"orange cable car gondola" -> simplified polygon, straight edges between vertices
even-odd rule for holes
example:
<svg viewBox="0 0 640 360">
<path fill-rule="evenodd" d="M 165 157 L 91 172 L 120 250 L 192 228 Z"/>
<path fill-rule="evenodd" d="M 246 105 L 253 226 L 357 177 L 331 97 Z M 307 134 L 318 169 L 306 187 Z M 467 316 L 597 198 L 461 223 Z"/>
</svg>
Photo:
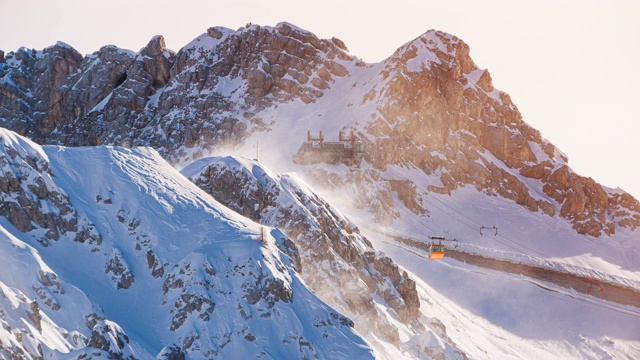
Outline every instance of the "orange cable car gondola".
<svg viewBox="0 0 640 360">
<path fill-rule="evenodd" d="M 444 257 L 445 253 L 445 249 L 444 245 L 436 244 L 431 244 L 429 247 L 429 260 L 440 260 Z"/>
<path fill-rule="evenodd" d="M 441 242 L 446 241 L 455 241 L 457 246 L 457 240 L 448 240 L 441 236 L 429 236 L 429 239 L 433 241 L 428 248 L 429 253 L 428 258 L 430 260 L 441 260 L 445 255 L 445 245 Z"/>
</svg>

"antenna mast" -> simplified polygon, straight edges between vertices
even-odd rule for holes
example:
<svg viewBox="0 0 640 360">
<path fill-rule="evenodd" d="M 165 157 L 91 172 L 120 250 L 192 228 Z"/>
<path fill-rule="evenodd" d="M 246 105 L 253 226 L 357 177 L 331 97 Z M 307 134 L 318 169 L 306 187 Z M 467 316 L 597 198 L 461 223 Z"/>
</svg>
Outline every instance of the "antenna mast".
<svg viewBox="0 0 640 360">
<path fill-rule="evenodd" d="M 256 146 L 255 144 L 256 152 L 256 156 L 255 160 L 258 161 L 259 161 L 259 140 L 256 140 Z"/>
</svg>

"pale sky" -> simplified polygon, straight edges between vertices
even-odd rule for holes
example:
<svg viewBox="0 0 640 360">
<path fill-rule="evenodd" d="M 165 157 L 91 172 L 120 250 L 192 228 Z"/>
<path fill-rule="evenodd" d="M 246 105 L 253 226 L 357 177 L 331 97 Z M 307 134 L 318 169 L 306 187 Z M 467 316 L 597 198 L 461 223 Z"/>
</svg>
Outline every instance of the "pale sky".
<svg viewBox="0 0 640 360">
<path fill-rule="evenodd" d="M 547 0 L 432 1 L 428 0 L 360 1 L 247 0 L 179 1 L 112 0 L 108 1 L 0 0 L 0 49 L 7 53 L 23 46 L 40 50 L 60 40 L 67 43 L 83 54 L 89 54 L 108 44 L 138 51 L 156 34 L 164 35 L 168 48 L 176 51 L 212 26 L 224 26 L 235 30 L 250 22 L 269 27 L 285 21 L 312 32 L 321 38 L 337 37 L 345 42 L 351 54 L 369 62 L 377 62 L 391 55 L 395 49 L 430 29 L 438 29 L 458 36 L 470 46 L 472 57 L 477 65 L 490 71 L 495 87 L 509 94 L 527 122 L 568 155 L 570 166 L 581 175 L 588 176 L 609 187 L 620 187 L 640 199 L 640 106 L 640 1 L 604 0 L 551 1 Z"/>
</svg>

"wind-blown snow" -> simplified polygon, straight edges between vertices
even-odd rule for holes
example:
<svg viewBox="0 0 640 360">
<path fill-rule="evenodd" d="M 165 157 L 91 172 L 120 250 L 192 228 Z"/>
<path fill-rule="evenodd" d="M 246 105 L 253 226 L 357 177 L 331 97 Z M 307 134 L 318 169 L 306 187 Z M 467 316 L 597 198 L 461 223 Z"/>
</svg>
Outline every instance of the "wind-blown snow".
<svg viewBox="0 0 640 360">
<path fill-rule="evenodd" d="M 92 333 L 85 323 L 85 316 L 94 313 L 109 320 L 98 320 L 93 331 L 125 332 L 131 340 L 130 348 L 121 352 L 140 358 L 152 358 L 172 344 L 177 344 L 192 357 L 247 358 L 259 355 L 263 358 L 367 358 L 372 356 L 370 349 L 349 325 L 350 321 L 326 305 L 307 289 L 295 272 L 288 257 L 278 249 L 285 236 L 276 229 L 266 229 L 266 237 L 261 241 L 262 227 L 221 205 L 194 185 L 161 158 L 156 151 L 145 148 L 131 150 L 111 147 L 71 148 L 47 146 L 42 148 L 10 132 L 1 133 L 5 143 L 27 153 L 37 152 L 49 160 L 56 187 L 68 195 L 73 206 L 93 222 L 102 237 L 101 244 L 83 244 L 64 237 L 45 249 L 32 237 L 19 232 L 5 221 L 0 233 L 0 256 L 5 269 L 0 275 L 0 286 L 6 299 L 0 303 L 11 318 L 2 320 L 15 329 L 32 310 L 29 304 L 36 299 L 40 304 L 42 331 L 30 327 L 34 340 L 23 341 L 24 348 L 43 345 L 45 354 L 82 353 Z M 4 329 L 0 333 L 0 341 L 7 346 L 15 341 Z M 82 336 L 78 343 L 71 343 L 68 334 L 75 332 Z M 43 303 L 48 297 L 57 303 L 58 310 Z M 155 276 L 151 270 L 162 272 L 165 276 Z"/>
</svg>

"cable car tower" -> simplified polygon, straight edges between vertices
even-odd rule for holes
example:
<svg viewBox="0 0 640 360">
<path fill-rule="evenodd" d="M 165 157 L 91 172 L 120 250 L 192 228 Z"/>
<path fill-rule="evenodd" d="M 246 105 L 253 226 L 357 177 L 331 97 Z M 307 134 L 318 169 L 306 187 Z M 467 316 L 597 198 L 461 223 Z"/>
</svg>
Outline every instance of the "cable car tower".
<svg viewBox="0 0 640 360">
<path fill-rule="evenodd" d="M 428 248 L 429 252 L 428 259 L 431 260 L 441 260 L 445 255 L 445 246 L 442 242 L 450 241 L 455 243 L 455 249 L 458 245 L 458 239 L 447 239 L 442 236 L 430 236 L 428 237 L 431 241 L 431 242 Z"/>
<path fill-rule="evenodd" d="M 354 135 L 353 131 L 347 132 L 339 131 L 339 141 L 335 142 L 325 141 L 321 130 L 317 136 L 311 134 L 311 130 L 307 132 L 307 141 L 303 143 L 293 158 L 293 162 L 297 164 L 307 165 L 311 164 L 324 163 L 335 165 L 343 163 L 350 167 L 358 168 L 363 157 L 365 149 L 365 144 Z"/>
</svg>

